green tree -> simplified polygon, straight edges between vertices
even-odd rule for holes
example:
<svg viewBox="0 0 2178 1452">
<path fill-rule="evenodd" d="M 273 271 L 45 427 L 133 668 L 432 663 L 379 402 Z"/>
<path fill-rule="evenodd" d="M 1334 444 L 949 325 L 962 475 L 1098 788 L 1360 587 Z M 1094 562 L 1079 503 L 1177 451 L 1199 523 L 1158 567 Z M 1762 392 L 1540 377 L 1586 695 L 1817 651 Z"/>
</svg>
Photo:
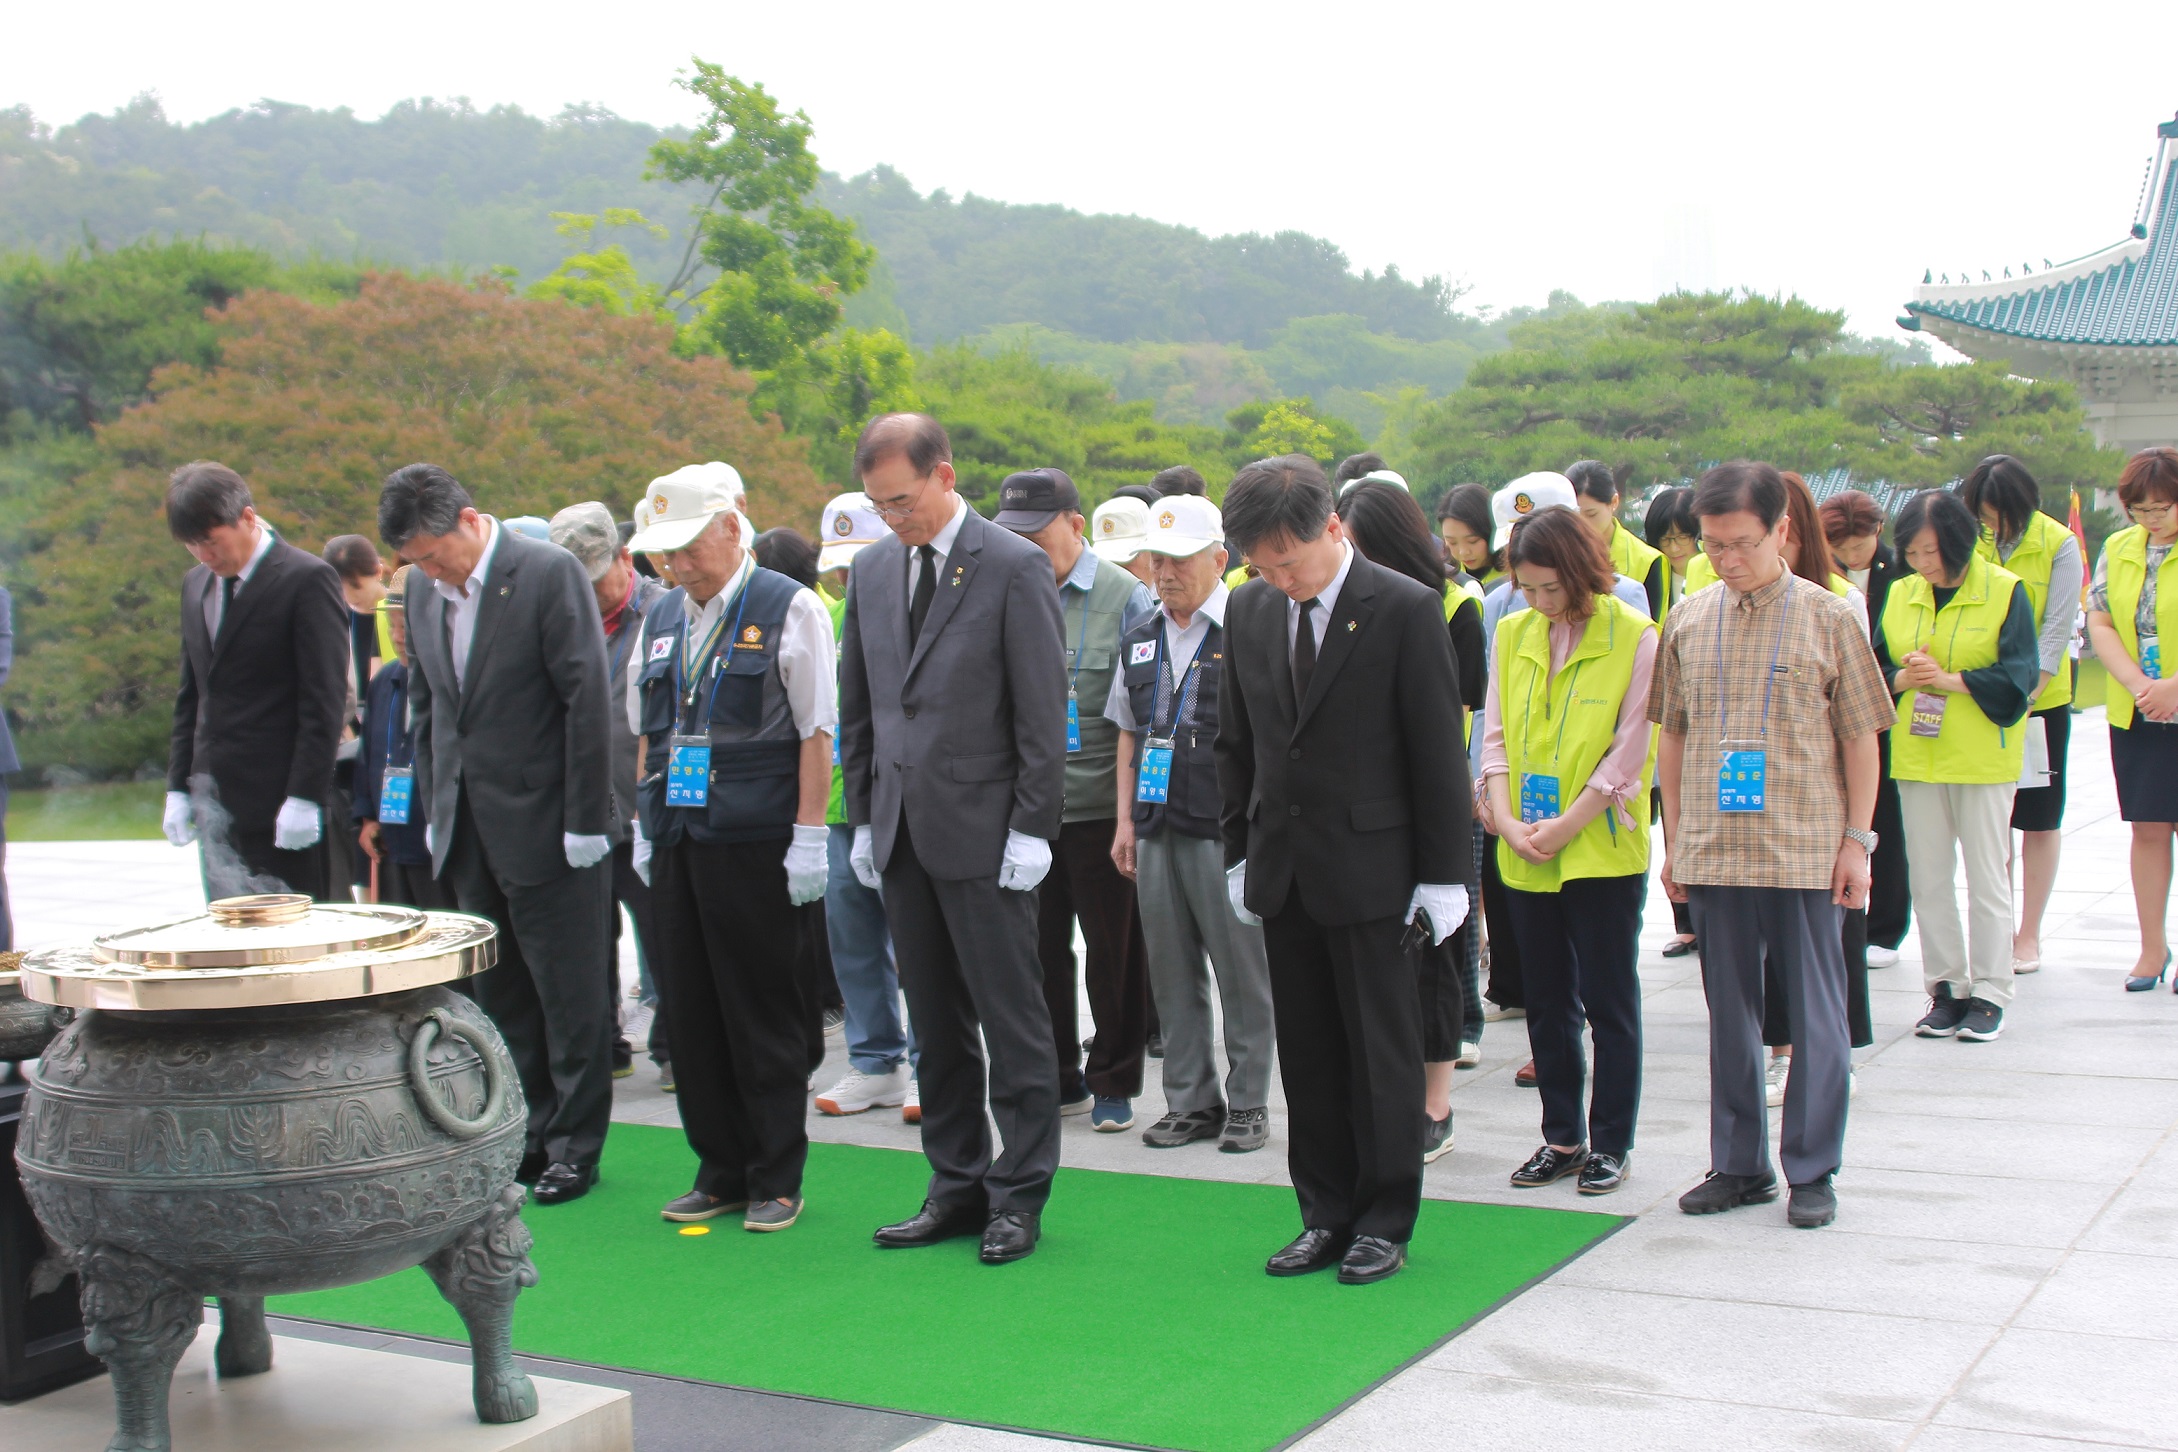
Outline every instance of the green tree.
<svg viewBox="0 0 2178 1452">
<path fill-rule="evenodd" d="M 1985 361 L 1950 367 L 1895 367 L 1847 386 L 1840 402 L 1846 416 L 1877 434 L 1872 470 L 1900 483 L 1943 485 L 1968 473 L 1982 458 L 2001 452 L 2021 459 L 2043 489 L 2043 507 L 2060 519 L 2067 516 L 2070 491 L 2112 487 L 2123 455 L 2094 445 L 2075 391 L 2067 383 L 2019 379 L 1998 362 Z"/>
<path fill-rule="evenodd" d="M 596 308 L 613 316 L 648 316 L 671 325 L 674 321 L 664 289 L 643 280 L 637 264 L 624 245 L 615 242 L 591 251 L 578 252 L 565 257 L 553 272 L 522 289 L 524 297 L 555 298 L 579 306 Z M 609 207 L 601 214 L 553 213 L 559 234 L 589 245 L 599 227 L 632 227 L 661 240 L 670 235 L 668 228 L 648 221 L 639 210 Z"/>
</svg>

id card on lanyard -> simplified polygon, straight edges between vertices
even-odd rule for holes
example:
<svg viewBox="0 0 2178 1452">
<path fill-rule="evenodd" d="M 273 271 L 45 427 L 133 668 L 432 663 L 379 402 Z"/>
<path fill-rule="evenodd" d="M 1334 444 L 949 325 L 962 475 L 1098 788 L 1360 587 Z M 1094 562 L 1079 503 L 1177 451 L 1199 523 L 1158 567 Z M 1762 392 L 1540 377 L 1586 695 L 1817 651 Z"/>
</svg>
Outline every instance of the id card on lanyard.
<svg viewBox="0 0 2178 1452">
<path fill-rule="evenodd" d="M 719 636 L 716 627 L 704 653 L 709 659 L 710 691 L 700 723 L 704 730 L 680 729 L 670 738 L 666 786 L 667 807 L 707 808 L 712 749 L 707 727 L 719 686 L 738 644 L 740 626 L 747 599 L 748 581 L 744 581 L 731 625 L 725 627 L 726 652 L 722 660 L 718 653 Z M 678 692 L 684 721 L 692 713 L 703 673 L 697 672 L 684 692 Z M 688 660 L 688 629 L 684 622 L 682 634 L 682 658 L 676 667 L 677 672 L 686 668 Z"/>
<path fill-rule="evenodd" d="M 2160 654 L 2159 637 L 2151 635 L 2139 637 L 2140 651 L 2140 663 L 2145 674 L 2151 680 L 2163 680 L 2160 664 Z"/>
<path fill-rule="evenodd" d="M 1136 801 L 1149 804 L 1164 804 L 1168 802 L 1177 731 L 1183 720 L 1191 720 L 1202 646 L 1208 639 L 1207 630 L 1179 683 L 1169 688 L 1165 684 L 1168 665 L 1164 654 L 1165 632 L 1161 624 L 1158 633 L 1158 685 L 1168 697 L 1172 706 L 1172 720 L 1165 734 L 1157 734 L 1155 716 L 1158 703 L 1153 692 L 1151 734 L 1145 738 L 1142 760 L 1138 769 Z"/>
<path fill-rule="evenodd" d="M 1727 814 L 1763 812 L 1766 808 L 1767 728 L 1773 688 L 1790 609 L 1790 586 L 1788 581 L 1781 604 L 1779 626 L 1769 670 L 1765 675 L 1762 713 L 1758 737 L 1736 742 L 1729 734 L 1730 691 L 1725 666 L 1723 639 L 1724 610 L 1719 612 L 1717 636 L 1718 684 L 1720 709 L 1720 750 L 1717 789 L 1717 811 Z"/>
<path fill-rule="evenodd" d="M 397 736 L 396 725 L 405 713 L 400 708 L 388 711 L 386 752 L 378 808 L 378 820 L 383 825 L 406 825 L 410 823 L 414 793 L 414 765 L 393 766 Z"/>
<path fill-rule="evenodd" d="M 1553 772 L 1548 774 L 1522 770 L 1519 779 L 1521 822 L 1531 825 L 1561 816 L 1564 810 L 1561 781 L 1556 769 L 1561 757 L 1566 722 L 1577 694 L 1577 685 L 1581 662 L 1575 662 L 1570 680 L 1566 708 L 1560 715 L 1553 760 Z M 1549 654 L 1549 627 L 1546 619 L 1537 612 L 1531 612 L 1531 618 L 1544 621 L 1544 646 L 1546 661 Z M 1550 679 L 1545 673 L 1545 715 L 1549 713 Z M 1531 720 L 1533 713 L 1533 679 L 1531 675 L 1527 711 Z M 1523 628 L 1531 633 L 1534 628 L 1532 624 Z"/>
<path fill-rule="evenodd" d="M 1073 661 L 1067 700 L 1067 750 L 1069 754 L 1078 753 L 1083 749 L 1076 689 L 1083 664 L 1089 601 L 1088 592 L 1083 592 L 1081 604 L 1081 621 L 1077 634 L 1077 645 L 1072 653 Z"/>
</svg>

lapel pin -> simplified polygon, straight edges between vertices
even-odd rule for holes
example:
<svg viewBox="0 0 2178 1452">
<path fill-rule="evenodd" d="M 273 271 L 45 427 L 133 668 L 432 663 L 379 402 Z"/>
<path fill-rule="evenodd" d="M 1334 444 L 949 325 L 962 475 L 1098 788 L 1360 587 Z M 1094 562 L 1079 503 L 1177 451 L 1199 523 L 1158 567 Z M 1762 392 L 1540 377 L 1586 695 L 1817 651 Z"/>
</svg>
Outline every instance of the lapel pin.
<svg viewBox="0 0 2178 1452">
<path fill-rule="evenodd" d="M 501 585 L 498 590 L 498 593 L 502 598 L 511 594 L 511 586 L 507 585 Z"/>
<path fill-rule="evenodd" d="M 1358 622 L 1350 619 L 1346 624 L 1346 628 L 1350 634 L 1358 627 Z"/>
</svg>

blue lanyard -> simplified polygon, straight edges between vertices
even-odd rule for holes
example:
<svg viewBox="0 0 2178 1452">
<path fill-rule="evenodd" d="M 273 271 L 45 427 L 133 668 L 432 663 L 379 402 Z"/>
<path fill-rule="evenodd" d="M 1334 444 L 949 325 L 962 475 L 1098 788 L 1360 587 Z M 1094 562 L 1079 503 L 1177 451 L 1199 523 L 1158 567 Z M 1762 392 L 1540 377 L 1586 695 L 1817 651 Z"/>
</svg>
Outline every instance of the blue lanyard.
<svg viewBox="0 0 2178 1452">
<path fill-rule="evenodd" d="M 1208 623 L 1177 689 L 1170 684 L 1169 667 L 1165 652 L 1166 633 L 1164 620 L 1159 619 L 1157 631 L 1158 679 L 1159 694 L 1174 707 L 1171 723 L 1162 734 L 1156 730 L 1157 702 L 1154 698 L 1150 735 L 1174 735 L 1183 718 L 1192 722 L 1192 710 L 1199 673 L 1200 656 L 1208 641 L 1209 627 Z"/>
<path fill-rule="evenodd" d="M 1085 649 L 1089 594 L 1085 590 L 1081 595 L 1081 616 L 1074 655 L 1073 672 L 1069 687 L 1070 697 L 1075 694 L 1083 662 L 1083 653 Z"/>
<path fill-rule="evenodd" d="M 395 743 L 398 738 L 396 728 L 402 717 L 401 701 L 403 693 L 402 687 L 397 684 L 388 690 L 391 698 L 387 721 L 385 753 L 383 767 L 395 767 Z"/>
<path fill-rule="evenodd" d="M 711 689 L 702 719 L 708 721 L 715 706 L 715 699 L 721 678 L 730 665 L 739 643 L 740 625 L 747 601 L 747 583 L 738 594 L 734 617 L 726 636 L 726 653 L 722 662 L 716 656 L 719 637 L 716 628 L 703 654 L 713 660 Z M 684 620 L 682 631 L 682 660 L 676 662 L 676 695 L 680 695 L 678 683 L 684 676 L 689 628 Z M 691 687 L 685 694 L 685 709 L 693 709 L 695 688 Z"/>
<path fill-rule="evenodd" d="M 1791 592 L 1788 578 L 1783 594 L 1778 634 L 1774 645 L 1771 666 L 1766 678 L 1760 733 L 1762 739 L 1766 740 L 1768 718 L 1777 665 L 1789 615 Z M 1717 633 L 1718 687 L 1720 695 L 1720 741 L 1732 740 L 1728 730 L 1729 714 L 1729 688 L 1726 676 L 1723 637 L 1724 618 L 1733 607 L 1729 604 L 1719 611 Z"/>
</svg>

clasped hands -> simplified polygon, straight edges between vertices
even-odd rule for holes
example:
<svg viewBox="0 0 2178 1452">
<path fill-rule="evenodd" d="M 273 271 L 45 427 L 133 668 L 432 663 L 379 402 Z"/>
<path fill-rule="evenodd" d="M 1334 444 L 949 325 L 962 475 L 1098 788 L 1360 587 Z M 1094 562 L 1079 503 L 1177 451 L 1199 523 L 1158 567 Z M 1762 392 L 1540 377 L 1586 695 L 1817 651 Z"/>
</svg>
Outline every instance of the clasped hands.
<svg viewBox="0 0 2178 1452">
<path fill-rule="evenodd" d="M 1966 694 L 1966 688 L 1961 673 L 1945 671 L 1925 649 L 1917 649 L 1907 655 L 1900 664 L 1896 678 L 1902 694 L 1906 688 L 1930 690 L 1953 694 Z"/>
</svg>

